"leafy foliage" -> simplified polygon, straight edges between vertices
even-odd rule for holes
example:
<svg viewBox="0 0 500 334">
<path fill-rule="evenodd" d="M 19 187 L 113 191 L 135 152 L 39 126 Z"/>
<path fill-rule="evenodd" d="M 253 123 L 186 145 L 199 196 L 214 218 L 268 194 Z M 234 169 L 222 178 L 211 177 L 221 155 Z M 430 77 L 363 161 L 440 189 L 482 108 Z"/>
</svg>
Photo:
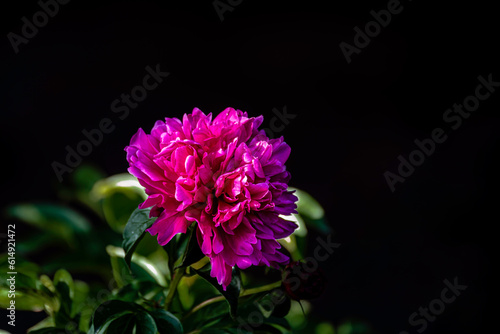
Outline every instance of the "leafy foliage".
<svg viewBox="0 0 500 334">
<path fill-rule="evenodd" d="M 196 238 L 196 222 L 191 225 L 186 233 L 177 235 L 166 245 L 161 248 L 147 230 L 157 219 L 149 217 L 150 209 L 137 209 L 138 205 L 147 197 L 135 178 L 123 173 L 106 178 L 98 168 L 84 165 L 73 173 L 71 182 L 60 189 L 61 203 L 22 203 L 7 208 L 4 214 L 8 221 L 22 226 L 27 233 L 17 236 L 16 283 L 16 310 L 44 311 L 48 316 L 30 329 L 30 333 L 40 334 L 65 333 L 145 333 L 301 333 L 300 327 L 306 328 L 303 323 L 297 323 L 293 320 L 304 316 L 297 306 L 283 291 L 281 284 L 282 270 L 264 267 L 253 267 L 243 270 L 234 267 L 231 284 L 224 290 L 210 274 L 210 261 L 201 251 Z M 294 258 L 302 258 L 306 253 L 306 236 L 309 228 L 322 233 L 331 232 L 320 204 L 309 194 L 297 189 L 299 199 L 298 214 L 283 218 L 295 221 L 301 227 L 291 237 L 279 241 Z M 9 306 L 8 287 L 4 279 L 0 284 L 0 307 Z M 8 255 L 0 254 L 0 270 L 8 272 Z M 309 332 L 314 332 L 315 324 L 307 326 Z"/>
</svg>

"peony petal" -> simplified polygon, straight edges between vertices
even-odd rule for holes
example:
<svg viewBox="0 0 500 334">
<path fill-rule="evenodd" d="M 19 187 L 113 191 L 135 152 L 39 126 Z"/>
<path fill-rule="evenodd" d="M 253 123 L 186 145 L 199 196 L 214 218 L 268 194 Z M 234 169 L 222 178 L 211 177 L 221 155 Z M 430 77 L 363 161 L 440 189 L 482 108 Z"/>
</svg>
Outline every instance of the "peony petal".
<svg viewBox="0 0 500 334">
<path fill-rule="evenodd" d="M 279 215 L 295 213 L 297 197 L 287 190 L 290 175 L 285 166 L 291 150 L 282 138 L 269 139 L 264 130 L 259 130 L 263 117 L 249 118 L 247 113 L 233 108 L 227 108 L 213 119 L 211 114 L 205 115 L 199 108 L 194 108 L 191 114 L 185 114 L 182 119 L 170 118 L 155 123 L 149 135 L 140 128 L 125 149 L 130 172 L 145 189 L 148 198 L 138 207 L 143 208 L 151 207 L 150 215 L 159 217 L 148 230 L 152 235 L 157 235 L 158 243 L 162 245 L 168 243 L 176 233 L 185 233 L 192 222 L 197 224 L 196 236 L 202 252 L 210 258 L 212 265 L 211 275 L 225 288 L 231 283 L 232 267 L 247 268 L 252 265 L 278 266 L 289 261 L 288 257 L 279 251 L 281 246 L 275 239 L 287 237 L 297 228 L 296 223 L 282 219 Z"/>
<path fill-rule="evenodd" d="M 191 224 L 185 219 L 183 211 L 181 212 L 169 217 L 165 217 L 166 215 L 165 211 L 164 211 L 147 231 L 152 235 L 157 235 L 158 243 L 162 246 L 166 245 L 177 233 L 186 233 L 187 227 Z"/>
</svg>

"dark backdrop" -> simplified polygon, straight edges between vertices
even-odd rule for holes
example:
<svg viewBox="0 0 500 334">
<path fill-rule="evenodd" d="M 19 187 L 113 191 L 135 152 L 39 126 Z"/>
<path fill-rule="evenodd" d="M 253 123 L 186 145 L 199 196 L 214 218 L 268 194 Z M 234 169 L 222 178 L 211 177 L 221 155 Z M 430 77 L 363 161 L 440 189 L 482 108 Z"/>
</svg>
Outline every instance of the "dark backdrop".
<svg viewBox="0 0 500 334">
<path fill-rule="evenodd" d="M 498 153 L 499 140 L 498 91 L 480 103 L 480 107 L 453 132 L 442 119 L 445 111 L 474 93 L 480 75 L 500 81 L 498 42 L 498 11 L 489 2 L 461 2 L 401 1 L 402 9 L 348 64 L 339 46 L 342 41 L 352 45 L 356 26 L 363 29 L 373 18 L 369 11 L 387 9 L 388 1 L 355 2 L 243 1 L 219 17 L 212 2 L 166 1 L 106 1 L 100 4 L 74 0 L 60 7 L 59 12 L 15 53 L 7 35 L 10 31 L 20 35 L 23 15 L 30 19 L 40 8 L 36 1 L 4 2 L 0 11 L 2 27 L 0 74 L 0 95 L 2 155 L 2 203 L 56 198 L 54 187 L 58 182 L 50 163 L 64 160 L 66 144 L 74 148 L 83 137 L 81 131 L 98 127 L 100 120 L 108 116 L 116 127 L 83 161 L 99 165 L 109 174 L 127 171 L 124 148 L 140 126 L 148 131 L 158 118 L 179 117 L 196 107 L 215 114 L 230 106 L 246 111 L 252 116 L 263 114 L 267 126 L 275 108 L 297 116 L 280 132 L 293 149 L 287 166 L 292 174 L 291 184 L 314 195 L 324 207 L 341 247 L 323 265 L 330 282 L 323 297 L 313 302 L 315 314 L 336 324 L 350 317 L 362 319 L 380 333 L 417 332 L 408 322 L 408 316 L 441 295 L 445 279 L 469 286 L 427 329 L 426 333 L 480 333 L 493 324 L 492 299 L 492 252 L 497 221 Z M 399 154 L 406 158 L 416 147 L 413 140 L 429 138 L 433 128 L 446 128 L 447 140 L 392 192 L 384 177 L 384 171 L 397 172 Z M 171 74 L 121 121 L 110 107 L 111 102 L 143 81 L 146 66 L 157 66 Z"/>
</svg>

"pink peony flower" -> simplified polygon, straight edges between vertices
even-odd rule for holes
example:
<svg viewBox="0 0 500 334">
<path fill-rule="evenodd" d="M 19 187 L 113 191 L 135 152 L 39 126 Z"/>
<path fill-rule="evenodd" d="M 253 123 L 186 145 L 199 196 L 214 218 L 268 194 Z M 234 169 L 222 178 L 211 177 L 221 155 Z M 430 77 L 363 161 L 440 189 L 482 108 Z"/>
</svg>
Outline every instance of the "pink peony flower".
<svg viewBox="0 0 500 334">
<path fill-rule="evenodd" d="M 130 166 L 128 170 L 145 188 L 148 198 L 139 208 L 152 207 L 150 217 L 158 217 L 148 232 L 156 236 L 160 245 L 165 245 L 178 233 L 185 233 L 190 224 L 197 222 L 197 239 L 203 253 L 210 258 L 212 266 L 211 273 L 225 289 L 231 281 L 232 267 L 247 268 L 252 265 L 263 265 L 275 267 L 289 262 L 289 258 L 277 250 L 282 247 L 276 240 L 290 235 L 298 226 L 278 216 L 295 213 L 297 197 L 286 188 L 291 175 L 284 165 L 290 154 L 290 148 L 281 138 L 269 139 L 263 130 L 257 130 L 263 120 L 263 116 L 248 118 L 247 113 L 228 107 L 213 120 L 196 107 L 190 115 L 185 114 L 182 121 L 176 118 L 167 118 L 163 121 L 157 121 L 148 135 L 141 129 L 132 137 L 130 145 L 125 148 Z"/>
</svg>

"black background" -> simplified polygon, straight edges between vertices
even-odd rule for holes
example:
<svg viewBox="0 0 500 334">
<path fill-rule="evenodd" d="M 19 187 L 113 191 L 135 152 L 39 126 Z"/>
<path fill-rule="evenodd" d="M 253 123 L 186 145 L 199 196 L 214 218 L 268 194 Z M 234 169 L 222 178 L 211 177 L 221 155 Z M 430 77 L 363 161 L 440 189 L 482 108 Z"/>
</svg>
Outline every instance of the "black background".
<svg viewBox="0 0 500 334">
<path fill-rule="evenodd" d="M 50 163 L 64 161 L 66 144 L 74 147 L 83 137 L 81 130 L 96 128 L 103 117 L 110 117 L 117 128 L 83 161 L 100 165 L 109 175 L 127 171 L 124 148 L 140 126 L 148 132 L 157 118 L 180 117 L 195 107 L 216 114 L 229 106 L 246 111 L 252 116 L 263 114 L 267 126 L 275 108 L 297 115 L 280 133 L 293 149 L 287 165 L 292 174 L 291 185 L 309 191 L 324 207 L 341 247 L 322 265 L 328 274 L 329 284 L 324 296 L 313 302 L 315 315 L 337 324 L 351 316 L 367 322 L 379 333 L 417 332 L 408 324 L 408 316 L 440 295 L 446 278 L 469 286 L 427 329 L 425 333 L 480 333 L 493 323 L 492 253 L 498 220 L 497 210 L 499 125 L 497 90 L 454 132 L 442 120 L 443 112 L 474 92 L 480 75 L 500 81 L 498 42 L 498 12 L 492 3 L 409 1 L 402 2 L 403 10 L 348 64 L 339 47 L 339 42 L 353 43 L 355 25 L 361 28 L 372 19 L 369 11 L 387 8 L 387 1 L 358 2 L 244 1 L 220 20 L 211 1 L 109 1 L 98 3 L 74 0 L 60 7 L 59 13 L 15 54 L 6 36 L 10 31 L 20 35 L 23 15 L 29 18 L 41 8 L 35 1 L 3 3 L 0 11 L 2 28 L 0 75 L 0 95 L 2 155 L 2 203 L 56 199 L 57 179 Z M 448 139 L 392 193 L 382 174 L 388 170 L 396 173 L 400 153 L 406 158 L 415 147 L 413 140 L 428 138 L 436 126 L 447 130 Z M 158 65 L 171 75 L 122 121 L 110 110 L 110 103 L 142 82 L 146 66 Z"/>
</svg>

